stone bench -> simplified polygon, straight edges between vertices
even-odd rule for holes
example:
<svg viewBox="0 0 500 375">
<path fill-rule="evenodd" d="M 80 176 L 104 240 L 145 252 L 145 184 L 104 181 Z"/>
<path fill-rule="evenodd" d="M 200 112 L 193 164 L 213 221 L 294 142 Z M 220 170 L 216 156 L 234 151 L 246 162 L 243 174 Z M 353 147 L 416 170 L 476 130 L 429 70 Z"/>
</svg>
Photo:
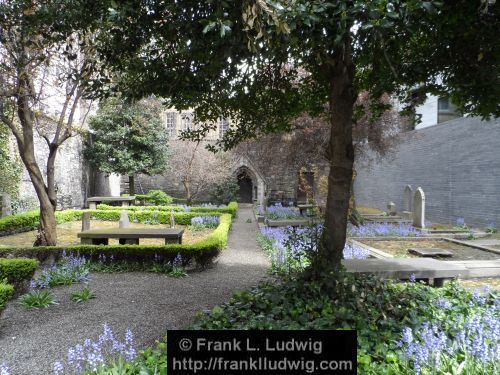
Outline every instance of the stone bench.
<svg viewBox="0 0 500 375">
<path fill-rule="evenodd" d="M 405 258 L 393 258 L 391 259 L 344 259 L 342 262 L 348 272 L 364 274 L 374 274 L 383 278 L 407 280 L 413 275 L 416 279 L 430 281 L 432 278 L 434 286 L 442 286 L 445 280 L 457 277 L 466 278 L 470 277 L 470 271 L 465 265 L 433 259 Z"/>
<path fill-rule="evenodd" d="M 175 243 L 178 244 L 182 244 L 183 229 L 154 229 L 140 228 L 136 229 L 128 228 L 120 228 L 116 229 L 99 229 L 89 230 L 78 233 L 78 236 L 81 240 L 81 244 L 108 245 L 109 243 L 109 239 L 119 239 L 119 244 L 139 244 L 139 239 L 150 238 L 161 238 L 165 239 L 165 244 Z"/>
<path fill-rule="evenodd" d="M 90 209 L 96 209 L 98 203 L 107 202 L 121 202 L 121 203 L 123 207 L 127 207 L 135 201 L 135 196 L 119 197 L 111 197 L 101 196 L 99 197 L 91 197 L 87 199 L 87 203 L 88 203 Z"/>
</svg>

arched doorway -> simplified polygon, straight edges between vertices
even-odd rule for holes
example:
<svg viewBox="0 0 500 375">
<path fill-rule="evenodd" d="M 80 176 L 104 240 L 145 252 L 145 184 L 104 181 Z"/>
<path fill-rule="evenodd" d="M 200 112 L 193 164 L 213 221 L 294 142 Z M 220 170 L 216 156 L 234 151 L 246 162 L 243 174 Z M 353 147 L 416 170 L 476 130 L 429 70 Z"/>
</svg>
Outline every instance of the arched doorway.
<svg viewBox="0 0 500 375">
<path fill-rule="evenodd" d="M 237 177 L 239 189 L 237 196 L 237 201 L 240 203 L 253 203 L 253 182 L 248 170 L 245 168 L 240 168 L 237 173 Z"/>
</svg>

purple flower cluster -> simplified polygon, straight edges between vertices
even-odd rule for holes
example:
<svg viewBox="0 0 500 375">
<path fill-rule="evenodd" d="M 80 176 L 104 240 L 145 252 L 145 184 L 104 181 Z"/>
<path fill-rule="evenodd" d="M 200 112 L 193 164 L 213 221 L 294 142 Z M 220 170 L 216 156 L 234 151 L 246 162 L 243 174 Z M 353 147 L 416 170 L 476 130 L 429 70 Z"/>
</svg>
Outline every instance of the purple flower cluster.
<svg viewBox="0 0 500 375">
<path fill-rule="evenodd" d="M 74 282 L 87 282 L 90 278 L 90 271 L 86 259 L 77 255 L 71 254 L 67 255 L 65 251 L 64 251 L 61 259 L 58 264 L 42 271 L 38 278 L 30 281 L 30 289 L 41 289 L 50 287 L 61 284 L 66 284 Z"/>
<path fill-rule="evenodd" d="M 498 304 L 487 309 L 481 314 L 477 314 L 468 318 L 463 327 L 454 338 L 450 338 L 437 324 L 426 322 L 417 331 L 405 326 L 402 332 L 402 337 L 399 345 L 402 349 L 406 360 L 410 361 L 413 365 L 415 371 L 418 375 L 426 368 L 438 370 L 443 356 L 453 356 L 464 357 L 468 360 L 480 363 L 482 367 L 497 363 L 500 359 L 500 320 L 498 315 L 500 310 Z M 449 301 L 442 299 L 438 301 L 438 306 L 450 307 Z"/>
<path fill-rule="evenodd" d="M 129 328 L 126 332 L 124 343 L 116 340 L 110 327 L 105 322 L 103 332 L 99 337 L 97 343 L 90 339 L 86 339 L 83 344 L 78 344 L 74 347 L 69 347 L 67 355 L 67 363 L 78 375 L 84 371 L 95 371 L 109 360 L 117 357 L 121 357 L 128 361 L 135 359 L 137 355 L 137 351 L 134 346 L 133 341 L 133 335 Z M 54 363 L 53 369 L 56 374 L 62 374 L 64 367 L 60 360 Z"/>
<path fill-rule="evenodd" d="M 7 375 L 11 374 L 9 372 L 9 368 L 5 363 L 1 363 L 3 364 L 0 364 L 0 375 Z"/>
<path fill-rule="evenodd" d="M 177 268 L 182 267 L 183 262 L 182 257 L 180 253 L 178 253 L 172 262 L 172 267 Z"/>
<path fill-rule="evenodd" d="M 283 264 L 289 262 L 298 262 L 301 268 L 306 266 L 313 253 L 317 251 L 317 247 L 323 228 L 322 224 L 314 226 L 301 228 L 285 227 L 269 227 L 265 226 L 261 227 L 261 235 L 268 240 L 272 246 L 271 256 L 273 261 L 279 264 Z M 344 258 L 349 259 L 367 259 L 370 255 L 369 250 L 357 245 L 346 243 L 343 252 Z"/>
<path fill-rule="evenodd" d="M 219 216 L 196 216 L 191 219 L 191 225 L 197 228 L 214 228 L 218 226 L 220 221 L 220 220 Z"/>
<path fill-rule="evenodd" d="M 417 374 L 421 373 L 422 369 L 428 366 L 433 367 L 439 367 L 441 360 L 441 356 L 444 352 L 447 345 L 447 337 L 445 333 L 439 329 L 437 325 L 425 322 L 418 332 L 414 332 L 410 327 L 403 327 L 402 338 L 398 345 L 403 348 L 403 352 L 406 359 L 413 362 L 414 369 Z M 421 340 L 417 339 L 420 335 Z"/>
<path fill-rule="evenodd" d="M 343 255 L 345 259 L 366 259 L 370 257 L 370 253 L 369 250 L 359 245 L 346 243 L 343 251 Z"/>
<path fill-rule="evenodd" d="M 357 226 L 349 224 L 347 230 L 348 236 L 355 237 L 365 237 L 388 236 L 398 236 L 405 237 L 420 236 L 422 233 L 422 231 L 414 227 L 410 224 L 406 223 L 384 223 L 375 222 L 371 223 L 367 223 Z"/>
<path fill-rule="evenodd" d="M 460 227 L 466 227 L 466 223 L 464 218 L 462 217 L 460 217 L 456 219 L 456 225 Z"/>
<path fill-rule="evenodd" d="M 286 219 L 293 219 L 300 218 L 300 215 L 298 211 L 292 207 L 286 207 L 281 204 L 281 203 L 277 203 L 267 208 L 266 217 L 269 219 L 275 220 Z"/>
</svg>

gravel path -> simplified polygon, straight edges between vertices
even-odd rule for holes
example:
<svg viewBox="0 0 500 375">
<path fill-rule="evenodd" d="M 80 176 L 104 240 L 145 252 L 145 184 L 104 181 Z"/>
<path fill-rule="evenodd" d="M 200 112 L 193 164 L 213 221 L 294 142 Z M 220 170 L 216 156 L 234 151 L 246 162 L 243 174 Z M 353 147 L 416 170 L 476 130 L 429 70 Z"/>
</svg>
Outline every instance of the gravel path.
<svg viewBox="0 0 500 375">
<path fill-rule="evenodd" d="M 24 375 L 51 374 L 53 361 L 65 359 L 68 347 L 81 343 L 87 338 L 97 339 L 105 321 L 109 324 L 118 338 L 122 339 L 127 327 L 134 332 L 136 344 L 140 347 L 154 343 L 156 339 L 161 339 L 168 329 L 184 328 L 190 324 L 197 311 L 209 309 L 218 304 L 227 301 L 234 289 L 241 289 L 251 287 L 267 276 L 268 259 L 256 244 L 257 225 L 251 207 L 241 207 L 231 229 L 228 247 L 222 254 L 213 268 L 200 272 L 192 273 L 187 277 L 178 280 L 164 275 L 148 273 L 94 274 L 89 284 L 96 294 L 96 298 L 79 304 L 71 301 L 69 297 L 72 291 L 81 289 L 82 285 L 54 288 L 53 292 L 60 304 L 39 310 L 26 310 L 12 300 L 0 319 L 0 365 L 3 361 L 9 365 L 11 375 Z"/>
</svg>

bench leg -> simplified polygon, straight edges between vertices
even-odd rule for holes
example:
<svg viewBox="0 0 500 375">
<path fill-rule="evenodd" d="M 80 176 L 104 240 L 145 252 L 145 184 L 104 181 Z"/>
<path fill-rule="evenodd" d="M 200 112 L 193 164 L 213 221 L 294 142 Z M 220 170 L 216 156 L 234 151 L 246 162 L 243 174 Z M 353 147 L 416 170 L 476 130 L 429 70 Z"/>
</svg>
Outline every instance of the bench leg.
<svg viewBox="0 0 500 375">
<path fill-rule="evenodd" d="M 127 201 L 122 201 L 122 207 L 129 207 L 129 202 Z"/>
<path fill-rule="evenodd" d="M 434 278 L 433 286 L 436 287 L 442 287 L 444 286 L 445 278 Z"/>
<path fill-rule="evenodd" d="M 107 238 L 94 238 L 96 239 L 92 239 L 92 244 L 97 245 L 108 245 L 109 243 L 109 239 Z"/>
<path fill-rule="evenodd" d="M 134 239 L 130 239 L 120 238 L 119 240 L 119 244 L 122 245 L 139 245 L 139 240 L 138 238 Z"/>
<path fill-rule="evenodd" d="M 89 202 L 89 209 L 95 210 L 96 208 L 97 210 L 97 202 Z"/>
</svg>

